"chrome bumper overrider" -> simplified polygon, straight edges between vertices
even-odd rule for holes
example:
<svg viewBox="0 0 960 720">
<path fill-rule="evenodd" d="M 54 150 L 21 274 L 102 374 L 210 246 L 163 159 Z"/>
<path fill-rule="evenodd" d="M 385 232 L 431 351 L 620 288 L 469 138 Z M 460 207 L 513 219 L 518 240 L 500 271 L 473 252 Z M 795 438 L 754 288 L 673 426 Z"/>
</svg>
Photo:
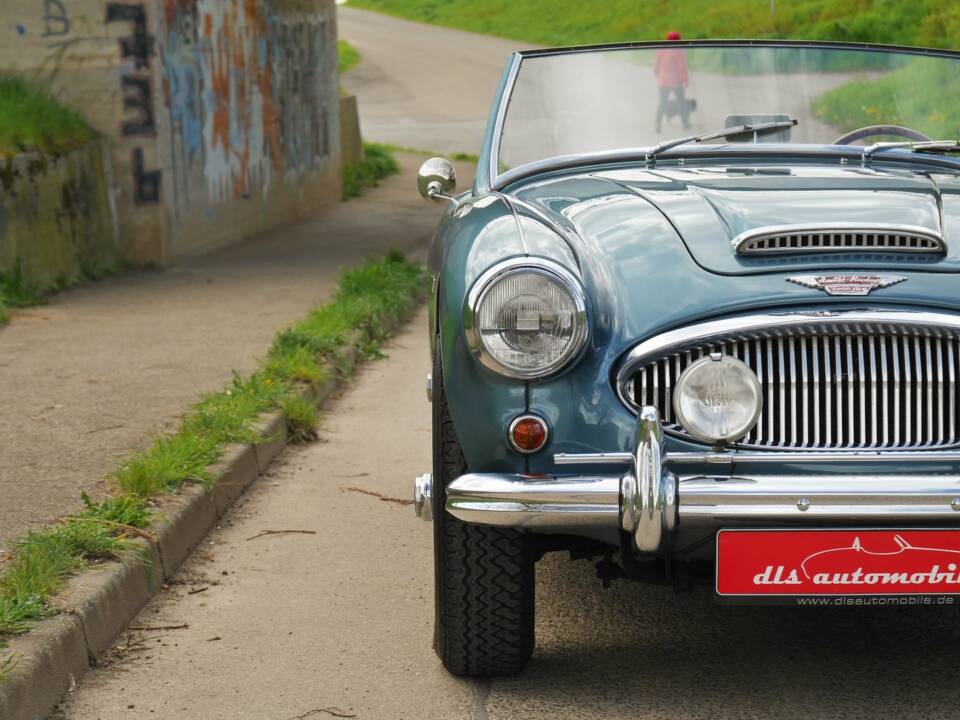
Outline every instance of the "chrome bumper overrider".
<svg viewBox="0 0 960 720">
<path fill-rule="evenodd" d="M 635 453 L 555 456 L 558 464 L 629 464 L 625 474 L 565 477 L 506 474 L 465 474 L 446 487 L 446 510 L 464 522 L 530 529 L 539 532 L 585 534 L 622 529 L 630 535 L 637 550 L 654 553 L 677 527 L 716 527 L 728 522 L 912 522 L 960 520 L 960 452 L 945 451 L 925 453 L 743 453 L 665 454 L 662 429 L 656 408 L 643 407 L 639 415 Z M 689 463 L 810 462 L 874 463 L 891 458 L 947 462 L 954 474 L 804 474 L 766 475 L 762 474 L 684 475 L 676 470 Z"/>
</svg>

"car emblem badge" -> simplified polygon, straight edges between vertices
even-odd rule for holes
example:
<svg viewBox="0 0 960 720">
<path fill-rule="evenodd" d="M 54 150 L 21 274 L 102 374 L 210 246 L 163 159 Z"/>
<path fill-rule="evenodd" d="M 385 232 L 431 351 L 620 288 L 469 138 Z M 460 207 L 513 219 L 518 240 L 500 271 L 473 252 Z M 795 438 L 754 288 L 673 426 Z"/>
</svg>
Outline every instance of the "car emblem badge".
<svg viewBox="0 0 960 720">
<path fill-rule="evenodd" d="M 875 289 L 888 287 L 906 281 L 906 277 L 890 275 L 803 275 L 786 277 L 786 281 L 810 288 L 821 290 L 832 296 L 866 296 Z"/>
</svg>

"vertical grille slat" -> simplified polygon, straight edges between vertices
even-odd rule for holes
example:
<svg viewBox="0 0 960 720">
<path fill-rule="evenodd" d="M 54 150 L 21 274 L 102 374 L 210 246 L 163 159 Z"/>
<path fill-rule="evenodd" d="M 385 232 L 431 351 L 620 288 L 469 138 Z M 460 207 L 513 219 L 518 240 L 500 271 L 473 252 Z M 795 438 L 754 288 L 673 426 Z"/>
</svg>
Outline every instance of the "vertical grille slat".
<svg viewBox="0 0 960 720">
<path fill-rule="evenodd" d="M 809 385 L 807 351 L 807 339 L 805 336 L 800 338 L 801 380 L 801 390 L 800 395 L 802 408 L 802 424 L 801 422 L 802 433 L 801 444 L 805 447 L 809 446 L 809 412 L 812 400 L 809 396 Z"/>
<path fill-rule="evenodd" d="M 685 435 L 672 406 L 679 377 L 693 362 L 716 351 L 741 360 L 757 374 L 764 402 L 757 423 L 741 442 L 751 447 L 819 449 L 900 448 L 934 448 L 960 445 L 957 411 L 960 404 L 960 334 L 926 329 L 866 325 L 840 329 L 826 325 L 815 332 L 773 332 L 759 336 L 725 337 L 674 352 L 639 367 L 630 380 L 626 396 L 639 405 L 657 406 L 668 431 Z"/>
<path fill-rule="evenodd" d="M 856 443 L 855 434 L 855 409 L 856 375 L 854 371 L 853 360 L 853 338 L 850 336 L 846 336 L 845 341 L 846 362 L 845 371 L 845 386 L 847 402 L 846 411 L 846 418 L 848 423 L 847 432 L 847 446 L 854 447 Z"/>
<path fill-rule="evenodd" d="M 888 447 L 890 443 L 890 430 L 891 424 L 889 411 L 888 372 L 888 364 L 887 355 L 888 337 L 884 335 L 880 337 L 880 347 L 879 351 L 880 359 L 880 384 L 881 406 L 879 413 L 879 420 L 882 427 L 882 447 Z"/>
<path fill-rule="evenodd" d="M 913 433 L 912 435 L 914 409 L 912 402 L 912 380 L 910 339 L 904 336 L 903 341 L 903 379 L 905 396 L 904 401 L 904 406 L 905 410 L 904 415 L 904 437 L 906 444 L 910 445 L 913 441 Z"/>
<path fill-rule="evenodd" d="M 948 399 L 948 437 L 950 443 L 956 442 L 957 438 L 956 433 L 956 402 L 957 388 L 955 384 L 955 371 L 954 342 L 948 342 L 947 349 L 947 385 L 946 392 Z"/>
</svg>

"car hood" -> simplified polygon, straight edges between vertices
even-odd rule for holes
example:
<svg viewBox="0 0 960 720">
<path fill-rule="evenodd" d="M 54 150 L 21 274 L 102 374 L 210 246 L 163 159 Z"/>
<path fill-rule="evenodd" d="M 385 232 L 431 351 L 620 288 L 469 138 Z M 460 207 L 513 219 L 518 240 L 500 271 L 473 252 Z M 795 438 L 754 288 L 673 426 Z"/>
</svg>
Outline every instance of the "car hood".
<svg viewBox="0 0 960 720">
<path fill-rule="evenodd" d="M 569 225 L 579 234 L 589 234 L 609 224 L 606 220 L 598 222 L 596 207 L 606 204 L 612 213 L 621 213 L 624 197 L 639 198 L 662 214 L 682 240 L 695 262 L 707 271 L 725 275 L 747 275 L 799 270 L 855 269 L 960 272 L 960 182 L 954 174 L 839 166 L 805 166 L 625 168 L 560 176 L 515 191 L 515 196 Z M 944 255 L 899 254 L 821 253 L 806 255 L 745 256 L 737 253 L 732 240 L 743 232 L 785 225 L 809 228 L 843 224 L 912 226 L 942 234 L 948 247 Z"/>
</svg>

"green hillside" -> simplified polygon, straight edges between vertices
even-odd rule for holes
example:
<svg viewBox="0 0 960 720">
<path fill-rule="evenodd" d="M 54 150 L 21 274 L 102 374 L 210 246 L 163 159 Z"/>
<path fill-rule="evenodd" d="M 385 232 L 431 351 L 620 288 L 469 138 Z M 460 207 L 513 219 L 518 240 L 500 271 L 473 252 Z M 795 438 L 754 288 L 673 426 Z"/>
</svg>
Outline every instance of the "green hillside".
<svg viewBox="0 0 960 720">
<path fill-rule="evenodd" d="M 956 48 L 960 42 L 960 2 L 940 0 L 752 0 L 460 0 L 348 0 L 351 5 L 422 21 L 545 45 L 569 45 L 659 39 L 672 29 L 681 32 L 685 38 L 789 38 L 887 43 Z"/>
</svg>

